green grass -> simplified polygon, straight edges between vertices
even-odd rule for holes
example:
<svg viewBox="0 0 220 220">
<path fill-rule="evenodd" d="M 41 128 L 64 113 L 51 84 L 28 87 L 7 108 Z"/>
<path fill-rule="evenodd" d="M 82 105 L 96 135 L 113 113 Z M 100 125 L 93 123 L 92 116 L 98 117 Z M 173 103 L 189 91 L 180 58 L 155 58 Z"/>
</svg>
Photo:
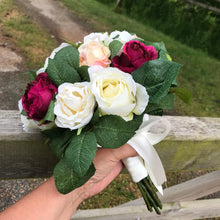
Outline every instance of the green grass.
<svg viewBox="0 0 220 220">
<path fill-rule="evenodd" d="M 13 1 L 11 0 L 5 1 L 7 0 L 0 0 L 0 22 L 2 22 L 2 20 L 7 14 L 9 10 L 10 12 L 13 7 Z"/>
<path fill-rule="evenodd" d="M 192 105 L 190 106 L 184 104 L 177 100 L 176 103 L 176 110 L 175 114 L 185 115 L 206 116 L 218 116 L 219 91 L 218 87 L 219 81 L 220 62 L 208 56 L 204 53 L 198 50 L 194 50 L 178 42 L 147 25 L 143 25 L 122 15 L 113 12 L 114 3 L 111 8 L 107 7 L 93 0 L 80 1 L 72 0 L 61 0 L 93 28 L 94 31 L 106 31 L 110 32 L 114 30 L 127 30 L 134 33 L 143 38 L 150 41 L 165 41 L 168 50 L 173 58 L 173 60 L 183 64 L 183 67 L 179 75 L 178 80 L 179 85 L 192 91 L 193 95 Z M 30 18 L 21 13 L 18 8 L 13 5 L 13 0 L 0 0 L 0 22 L 3 27 L 5 32 L 20 48 L 20 49 L 26 56 L 30 69 L 38 68 L 43 63 L 45 59 L 57 45 L 57 42 L 48 34 L 32 22 Z M 116 206 L 136 198 L 140 197 L 140 193 L 137 188 L 136 184 L 133 184 L 130 178 L 127 174 L 121 174 L 100 194 L 91 198 L 83 203 L 79 208 L 99 208 Z M 182 177 L 183 173 L 175 173 L 175 175 L 171 174 L 167 174 L 169 186 L 175 184 L 183 179 L 187 179 L 187 177 Z"/>
<path fill-rule="evenodd" d="M 32 69 L 36 69 L 40 68 L 43 63 L 44 63 L 45 59 L 57 45 L 57 43 L 55 39 L 51 37 L 48 33 L 43 30 L 37 25 L 35 24 L 31 18 L 21 12 L 14 4 L 13 0 L 0 0 L 0 21 L 3 26 L 4 33 L 8 36 L 10 40 L 14 42 L 19 47 L 21 52 L 23 53 L 26 58 L 28 68 Z"/>
<path fill-rule="evenodd" d="M 115 3 L 111 6 L 107 6 L 93 0 L 80 1 L 74 0 L 60 0 L 62 2 L 82 19 L 91 26 L 94 31 L 106 31 L 110 32 L 114 30 L 126 30 L 135 33 L 140 37 L 150 41 L 164 41 L 168 50 L 174 61 L 182 64 L 183 66 L 178 76 L 177 80 L 180 86 L 186 88 L 192 92 L 192 101 L 191 105 L 186 105 L 177 99 L 175 105 L 175 110 L 169 113 L 171 114 L 206 117 L 219 117 L 220 92 L 219 88 L 220 80 L 220 61 L 209 56 L 202 51 L 193 49 L 169 37 L 161 32 L 154 29 L 148 25 L 144 25 L 121 14 L 115 13 L 114 10 Z"/>
</svg>

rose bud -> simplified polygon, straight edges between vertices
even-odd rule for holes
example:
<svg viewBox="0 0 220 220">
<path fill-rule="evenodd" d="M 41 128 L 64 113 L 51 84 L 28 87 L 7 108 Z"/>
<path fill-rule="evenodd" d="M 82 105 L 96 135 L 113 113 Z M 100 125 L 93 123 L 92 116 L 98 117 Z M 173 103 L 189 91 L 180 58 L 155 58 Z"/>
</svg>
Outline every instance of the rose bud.
<svg viewBox="0 0 220 220">
<path fill-rule="evenodd" d="M 40 73 L 35 79 L 34 81 L 30 82 L 27 86 L 24 96 L 22 98 L 22 102 L 23 110 L 27 113 L 27 117 L 37 121 L 39 121 L 44 118 L 44 117 L 47 112 L 50 103 L 53 98 L 53 95 L 58 92 L 57 88 L 48 77 L 46 73 Z"/>
<path fill-rule="evenodd" d="M 144 63 L 151 60 L 157 59 L 158 55 L 157 51 L 156 50 L 153 46 L 147 46 L 143 43 L 140 42 L 136 40 L 133 40 L 126 43 L 123 48 L 123 53 L 119 56 L 115 56 L 112 61 L 114 67 L 116 67 L 125 72 L 130 73 L 137 69 Z"/>
</svg>

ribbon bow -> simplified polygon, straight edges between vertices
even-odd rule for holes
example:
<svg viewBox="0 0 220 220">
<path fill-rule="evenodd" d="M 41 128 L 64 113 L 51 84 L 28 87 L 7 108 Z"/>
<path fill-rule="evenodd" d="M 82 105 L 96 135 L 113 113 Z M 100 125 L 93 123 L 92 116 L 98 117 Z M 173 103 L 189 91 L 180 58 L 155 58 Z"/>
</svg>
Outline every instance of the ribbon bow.
<svg viewBox="0 0 220 220">
<path fill-rule="evenodd" d="M 138 182 L 143 179 L 149 175 L 153 183 L 160 193 L 163 195 L 163 191 L 162 184 L 166 181 L 166 177 L 164 169 L 161 161 L 156 151 L 153 146 L 158 143 L 166 137 L 170 130 L 170 125 L 169 121 L 165 118 L 161 117 L 154 119 L 150 119 L 148 114 L 144 114 L 143 121 L 141 125 L 134 136 L 127 143 L 132 146 L 137 152 L 140 155 L 136 157 L 132 157 L 122 160 L 128 170 L 134 182 Z M 164 131 L 159 133 L 154 133 L 150 131 L 152 127 L 159 123 L 160 125 L 160 129 L 163 124 Z"/>
</svg>

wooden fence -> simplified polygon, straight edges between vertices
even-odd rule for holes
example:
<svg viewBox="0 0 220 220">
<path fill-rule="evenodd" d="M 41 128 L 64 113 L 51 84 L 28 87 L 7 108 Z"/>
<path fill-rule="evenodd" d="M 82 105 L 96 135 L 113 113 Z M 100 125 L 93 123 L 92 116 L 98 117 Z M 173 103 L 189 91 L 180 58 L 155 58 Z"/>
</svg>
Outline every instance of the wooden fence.
<svg viewBox="0 0 220 220">
<path fill-rule="evenodd" d="M 72 218 L 73 220 L 82 219 L 106 219 L 124 219 L 128 220 L 139 219 L 191 219 L 209 217 L 220 217 L 220 199 L 198 200 L 194 200 L 204 196 L 220 191 L 220 118 L 206 118 L 170 116 L 166 116 L 171 123 L 172 128 L 167 138 L 155 147 L 159 154 L 166 171 L 185 170 L 217 170 L 210 173 L 178 185 L 165 189 L 164 195 L 161 199 L 164 205 L 161 217 L 147 211 L 142 199 L 136 200 L 115 208 L 89 210 L 76 212 Z M 0 110 L 0 179 L 15 178 L 42 177 L 47 177 L 51 175 L 53 168 L 58 161 L 51 151 L 39 131 L 25 132 L 23 130 L 18 111 L 8 111 Z"/>
</svg>

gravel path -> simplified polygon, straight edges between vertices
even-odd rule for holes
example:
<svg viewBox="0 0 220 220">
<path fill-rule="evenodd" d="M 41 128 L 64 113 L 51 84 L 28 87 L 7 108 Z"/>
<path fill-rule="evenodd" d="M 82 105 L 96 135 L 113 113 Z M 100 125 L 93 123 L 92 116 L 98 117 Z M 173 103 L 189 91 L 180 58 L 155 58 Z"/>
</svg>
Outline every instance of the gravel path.
<svg viewBox="0 0 220 220">
<path fill-rule="evenodd" d="M 17 179 L 13 180 L 1 180 L 0 183 L 0 212 L 14 203 L 30 192 L 45 181 L 45 179 Z"/>
<path fill-rule="evenodd" d="M 77 17 L 72 14 L 61 2 L 52 0 L 15 0 L 21 7 L 25 12 L 35 19 L 35 21 L 39 23 L 44 28 L 49 32 L 55 36 L 58 40 L 62 39 L 66 39 L 73 42 L 82 41 L 84 36 L 91 32 L 91 28 L 82 21 Z"/>
</svg>

